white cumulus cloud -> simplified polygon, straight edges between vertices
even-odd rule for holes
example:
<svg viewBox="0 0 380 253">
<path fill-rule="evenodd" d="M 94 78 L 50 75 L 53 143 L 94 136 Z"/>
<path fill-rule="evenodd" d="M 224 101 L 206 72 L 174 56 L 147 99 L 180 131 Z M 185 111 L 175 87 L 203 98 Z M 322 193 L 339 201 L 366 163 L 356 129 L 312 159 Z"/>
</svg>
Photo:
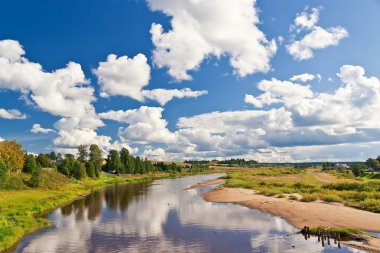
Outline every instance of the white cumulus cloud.
<svg viewBox="0 0 380 253">
<path fill-rule="evenodd" d="M 263 80 L 257 85 L 258 89 L 265 91 L 266 92 L 257 97 L 253 97 L 252 95 L 246 95 L 245 100 L 246 103 L 250 103 L 254 105 L 258 108 L 262 108 L 266 105 L 269 105 L 282 102 L 288 104 L 298 103 L 299 99 L 305 98 L 309 98 L 313 96 L 313 92 L 311 90 L 309 86 L 305 86 L 287 81 L 282 81 L 274 78 L 270 80 Z"/>
<path fill-rule="evenodd" d="M 66 67 L 50 72 L 45 71 L 40 64 L 31 62 L 23 56 L 25 53 L 19 42 L 11 40 L 0 41 L 0 89 L 5 89 L 20 92 L 24 100 L 28 101 L 28 105 L 31 103 L 35 104 L 37 108 L 56 116 L 63 117 L 54 125 L 57 132 L 58 137 L 53 140 L 56 149 L 65 149 L 69 151 L 81 144 L 90 144 L 95 143 L 106 149 L 120 143 L 111 143 L 111 138 L 107 136 L 98 136 L 96 129 L 104 125 L 98 116 L 92 103 L 96 100 L 94 94 L 94 90 L 90 85 L 84 74 L 80 65 L 72 62 L 68 63 Z M 18 117 L 23 117 L 21 113 L 13 111 L 12 115 Z M 44 131 L 35 126 L 33 131 Z"/>
<path fill-rule="evenodd" d="M 20 57 L 25 54 L 25 52 L 19 42 L 14 40 L 4 40 L 0 41 L 0 57 L 5 58 L 10 60 L 8 61 L 14 62 L 18 61 L 22 58 Z"/>
<path fill-rule="evenodd" d="M 27 117 L 26 115 L 22 113 L 18 110 L 16 109 L 12 109 L 8 110 L 0 108 L 0 118 L 9 119 L 26 119 Z"/>
<path fill-rule="evenodd" d="M 41 125 L 39 124 L 33 124 L 33 125 L 30 131 L 33 133 L 41 133 L 45 134 L 53 132 L 55 132 L 55 130 L 54 129 L 50 129 L 41 127 Z"/>
<path fill-rule="evenodd" d="M 163 106 L 174 98 L 195 98 L 208 93 L 208 92 L 204 90 L 202 91 L 193 91 L 189 88 L 185 88 L 180 90 L 178 89 L 162 89 L 144 90 L 142 93 L 145 98 L 156 101 L 162 106 Z"/>
<path fill-rule="evenodd" d="M 171 28 L 168 32 L 164 30 L 161 24 L 152 24 L 151 28 L 152 40 L 155 47 L 153 54 L 154 63 L 160 68 L 167 67 L 170 75 L 177 81 L 192 79 L 188 71 L 197 69 L 206 58 L 213 56 L 217 57 L 228 56 L 230 64 L 237 75 L 242 77 L 258 72 L 266 72 L 270 70 L 270 60 L 277 50 L 277 46 L 275 40 L 268 41 L 265 35 L 257 26 L 259 19 L 256 7 L 256 0 L 238 0 L 234 1 L 226 0 L 183 0 L 179 1 L 165 0 L 148 0 L 149 7 L 154 11 L 160 11 L 171 18 Z"/>
<path fill-rule="evenodd" d="M 111 110 L 107 112 L 101 113 L 98 115 L 103 119 L 107 119 L 117 121 L 123 123 L 128 124 L 128 127 L 122 128 L 119 129 L 119 135 L 121 139 L 130 142 L 142 144 L 155 143 L 174 143 L 176 136 L 171 132 L 167 128 L 167 121 L 162 117 L 162 113 L 164 109 L 160 107 L 153 107 L 141 106 L 140 108 L 123 111 L 122 110 L 116 111 Z"/>
<path fill-rule="evenodd" d="M 321 80 L 321 75 L 319 74 L 315 75 L 307 73 L 302 74 L 296 75 L 295 75 L 290 78 L 289 80 L 295 82 L 299 81 L 300 82 L 305 82 L 303 83 L 311 81 L 315 79 L 317 79 Z"/>
<path fill-rule="evenodd" d="M 98 68 L 92 71 L 98 78 L 101 89 L 101 96 L 104 97 L 120 95 L 130 97 L 139 101 L 143 101 L 144 99 L 141 93 L 141 90 L 148 85 L 150 78 L 150 68 L 145 55 L 139 54 L 132 58 L 128 58 L 128 56 L 122 56 L 118 58 L 113 53 L 107 57 L 107 61 L 103 62 L 100 62 Z"/>
<path fill-rule="evenodd" d="M 340 26 L 325 28 L 315 25 L 318 21 L 319 17 L 319 10 L 314 8 L 309 15 L 306 11 L 300 14 L 298 14 L 295 20 L 295 25 L 291 26 L 291 30 L 293 30 L 292 27 L 311 30 L 311 32 L 307 33 L 302 39 L 296 40 L 292 42 L 286 46 L 288 53 L 296 60 L 300 61 L 309 59 L 314 57 L 314 50 L 318 49 L 322 49 L 326 48 L 330 46 L 334 46 L 338 45 L 341 40 L 345 38 L 349 35 L 348 31 L 344 28 Z"/>
<path fill-rule="evenodd" d="M 310 13 L 307 12 L 307 8 L 306 10 L 298 14 L 297 15 L 294 21 L 295 26 L 298 27 L 305 29 L 312 29 L 317 23 L 319 19 L 320 11 L 320 10 L 316 8 L 312 8 Z"/>
<path fill-rule="evenodd" d="M 117 58 L 116 55 L 111 54 L 108 57 L 106 62 L 100 62 L 99 67 L 93 71 L 98 78 L 98 82 L 101 88 L 101 96 L 105 97 L 118 95 L 130 97 L 143 103 L 147 99 L 157 101 L 162 106 L 164 105 L 174 98 L 194 98 L 208 93 L 206 91 L 193 91 L 188 88 L 180 89 L 165 89 L 143 90 L 143 88 L 149 84 L 150 76 L 150 67 L 147 62 L 147 58 L 143 54 L 139 54 L 132 58 L 128 58 L 128 56 L 124 56 Z"/>
</svg>

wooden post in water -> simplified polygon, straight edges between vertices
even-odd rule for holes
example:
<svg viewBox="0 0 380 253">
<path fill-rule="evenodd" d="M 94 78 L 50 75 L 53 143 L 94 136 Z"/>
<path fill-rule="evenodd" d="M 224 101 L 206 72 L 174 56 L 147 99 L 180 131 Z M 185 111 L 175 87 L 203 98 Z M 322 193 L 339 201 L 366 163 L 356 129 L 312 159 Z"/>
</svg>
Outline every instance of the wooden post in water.
<svg viewBox="0 0 380 253">
<path fill-rule="evenodd" d="M 309 239 L 310 237 L 310 230 L 308 226 L 307 228 L 307 235 Z"/>
<path fill-rule="evenodd" d="M 309 227 L 305 226 L 304 225 L 303 231 L 303 235 L 305 239 L 306 241 L 307 239 L 307 228 Z"/>
<path fill-rule="evenodd" d="M 338 232 L 338 248 L 341 248 L 340 241 L 340 232 Z"/>
<path fill-rule="evenodd" d="M 324 231 L 322 231 L 321 241 L 322 243 L 322 247 L 324 247 Z"/>
<path fill-rule="evenodd" d="M 327 240 L 329 246 L 330 244 L 330 233 L 331 232 L 327 231 Z"/>
<path fill-rule="evenodd" d="M 318 242 L 320 242 L 320 238 L 321 234 L 319 228 L 318 230 Z"/>
<path fill-rule="evenodd" d="M 335 230 L 334 235 L 334 244 L 337 244 L 337 233 Z"/>
</svg>

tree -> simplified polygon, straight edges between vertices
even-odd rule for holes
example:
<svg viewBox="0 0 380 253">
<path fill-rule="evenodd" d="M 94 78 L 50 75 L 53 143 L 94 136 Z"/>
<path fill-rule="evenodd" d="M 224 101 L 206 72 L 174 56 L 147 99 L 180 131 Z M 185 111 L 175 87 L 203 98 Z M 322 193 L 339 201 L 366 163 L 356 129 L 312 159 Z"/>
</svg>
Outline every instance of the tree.
<svg viewBox="0 0 380 253">
<path fill-rule="evenodd" d="M 65 154 L 65 158 L 74 159 L 75 159 L 74 155 L 70 154 Z"/>
<path fill-rule="evenodd" d="M 84 178 L 87 176 L 86 171 L 86 169 L 85 164 L 79 161 L 75 161 L 73 175 L 73 177 L 79 180 L 80 180 Z"/>
<path fill-rule="evenodd" d="M 136 166 L 135 160 L 133 156 L 130 155 L 128 158 L 128 167 L 126 173 L 131 174 L 135 174 L 136 172 L 135 168 Z"/>
<path fill-rule="evenodd" d="M 96 176 L 95 168 L 92 162 L 87 162 L 86 165 L 86 173 L 89 177 L 93 177 L 92 178 Z"/>
<path fill-rule="evenodd" d="M 27 154 L 25 157 L 24 167 L 23 168 L 23 172 L 31 174 L 36 170 L 38 169 L 38 166 L 35 158 L 34 155 L 30 154 Z"/>
<path fill-rule="evenodd" d="M 362 175 L 364 171 L 364 166 L 365 168 L 364 164 L 360 164 L 356 163 L 357 164 L 352 165 L 352 171 L 355 176 L 358 177 Z"/>
<path fill-rule="evenodd" d="M 103 158 L 102 153 L 98 146 L 99 145 L 93 144 L 90 147 L 90 149 L 89 160 L 93 163 L 97 177 L 99 177 L 103 163 Z"/>
<path fill-rule="evenodd" d="M 57 154 L 53 151 L 49 153 L 49 158 L 54 161 L 57 161 L 58 159 L 58 158 Z"/>
<path fill-rule="evenodd" d="M 151 162 L 152 161 L 149 161 L 146 157 L 144 161 L 145 171 L 148 172 L 152 172 L 156 169 L 155 168 Z"/>
<path fill-rule="evenodd" d="M 7 169 L 6 165 L 2 159 L 1 155 L 0 158 L 0 185 L 4 183 L 6 181 L 7 173 Z"/>
<path fill-rule="evenodd" d="M 66 158 L 65 158 L 60 166 L 58 166 L 58 171 L 63 174 L 68 176 L 72 176 L 74 172 L 74 166 L 76 161 L 74 157 L 72 156 L 66 156 Z"/>
<path fill-rule="evenodd" d="M 125 148 L 123 147 L 121 151 L 120 152 L 120 156 L 121 162 L 123 169 L 123 173 L 127 173 L 130 174 L 130 166 L 129 162 L 130 162 L 129 156 L 129 151 Z"/>
<path fill-rule="evenodd" d="M 50 159 L 48 155 L 40 153 L 37 157 L 36 160 L 37 163 L 43 168 L 50 168 L 52 167 Z"/>
<path fill-rule="evenodd" d="M 6 165 L 7 170 L 12 170 L 10 171 L 18 172 L 23 168 L 24 162 L 24 152 L 22 148 L 22 145 L 18 143 L 14 140 L 10 141 L 0 141 L 0 155 L 3 161 Z"/>
<path fill-rule="evenodd" d="M 78 147 L 78 154 L 77 152 L 78 157 L 78 161 L 82 162 L 83 163 L 87 162 L 89 155 L 88 150 L 88 146 L 86 145 L 81 145 L 79 146 Z"/>
<path fill-rule="evenodd" d="M 28 184 L 29 186 L 34 188 L 42 186 L 41 185 L 43 180 L 42 177 L 42 172 L 41 168 L 37 168 L 32 172 L 32 176 L 31 177 L 28 181 Z"/>
<path fill-rule="evenodd" d="M 135 173 L 143 174 L 144 172 L 144 165 L 139 156 L 138 155 L 135 159 Z"/>
<path fill-rule="evenodd" d="M 116 173 L 120 173 L 121 168 L 122 166 L 119 154 L 120 153 L 116 150 L 110 150 L 108 155 L 107 160 L 106 168 L 108 172 L 110 172 L 116 170 Z"/>
</svg>

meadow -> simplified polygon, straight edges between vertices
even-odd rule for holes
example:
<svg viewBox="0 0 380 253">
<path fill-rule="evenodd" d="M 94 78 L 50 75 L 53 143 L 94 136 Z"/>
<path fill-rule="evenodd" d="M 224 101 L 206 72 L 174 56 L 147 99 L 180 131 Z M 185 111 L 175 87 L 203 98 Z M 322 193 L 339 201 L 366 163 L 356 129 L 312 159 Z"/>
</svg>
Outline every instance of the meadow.
<svg viewBox="0 0 380 253">
<path fill-rule="evenodd" d="M 346 172 L 333 170 L 329 171 L 323 171 L 319 168 L 297 169 L 290 167 L 258 167 L 249 169 L 245 168 L 238 169 L 234 168 L 229 171 L 227 177 L 226 187 L 246 188 L 254 190 L 261 194 L 268 196 L 284 197 L 297 201 L 310 202 L 318 200 L 328 202 L 338 202 L 348 206 L 377 213 L 380 213 L 380 179 L 371 179 L 367 177 L 356 177 L 349 171 Z"/>
</svg>

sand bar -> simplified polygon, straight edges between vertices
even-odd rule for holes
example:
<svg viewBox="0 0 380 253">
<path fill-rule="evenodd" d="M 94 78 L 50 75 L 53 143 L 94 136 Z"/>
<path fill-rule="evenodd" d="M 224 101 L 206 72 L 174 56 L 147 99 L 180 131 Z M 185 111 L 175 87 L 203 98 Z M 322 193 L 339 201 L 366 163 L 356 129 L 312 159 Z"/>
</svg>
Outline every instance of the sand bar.
<svg viewBox="0 0 380 253">
<path fill-rule="evenodd" d="M 186 189 L 193 189 L 197 188 L 206 187 L 219 184 L 223 184 L 225 183 L 225 179 L 217 178 L 219 179 L 214 179 L 206 182 L 200 183 L 193 185 Z"/>
<path fill-rule="evenodd" d="M 234 203 L 257 209 L 270 214 L 281 217 L 300 230 L 303 226 L 346 227 L 356 228 L 365 231 L 380 232 L 380 214 L 347 207 L 339 203 L 326 203 L 321 201 L 311 202 L 305 202 L 293 201 L 283 198 L 270 197 L 257 194 L 252 190 L 237 188 L 219 188 L 206 193 L 203 196 L 205 200 L 211 202 Z M 345 243 L 346 245 L 357 248 L 366 250 L 370 252 L 380 252 L 380 239 L 375 237 L 367 237 L 365 243 L 349 242 Z"/>
</svg>

